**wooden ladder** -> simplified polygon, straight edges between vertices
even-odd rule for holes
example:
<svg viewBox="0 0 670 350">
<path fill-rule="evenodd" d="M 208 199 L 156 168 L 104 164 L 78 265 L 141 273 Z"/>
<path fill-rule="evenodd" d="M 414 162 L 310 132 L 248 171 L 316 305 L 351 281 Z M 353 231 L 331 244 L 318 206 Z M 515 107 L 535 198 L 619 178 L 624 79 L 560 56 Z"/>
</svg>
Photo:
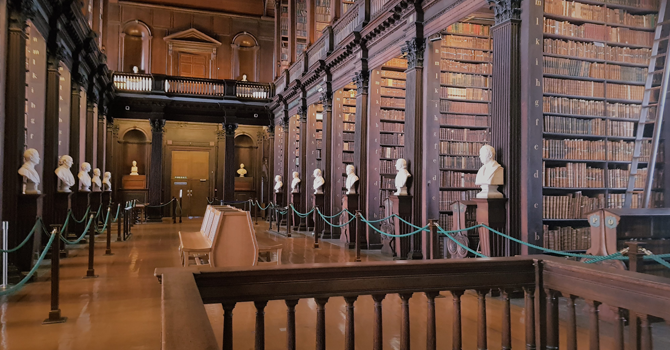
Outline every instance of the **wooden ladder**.
<svg viewBox="0 0 670 350">
<path fill-rule="evenodd" d="M 647 208 L 651 206 L 651 192 L 653 184 L 655 168 L 657 160 L 659 143 L 661 136 L 663 120 L 663 116 L 666 110 L 666 97 L 668 93 L 668 88 L 670 69 L 666 69 L 670 63 L 670 9 L 667 5 L 667 0 L 661 0 L 652 49 L 652 53 L 648 68 L 640 116 L 637 125 L 634 150 L 624 202 L 624 208 L 631 208 L 632 198 L 635 193 L 639 193 L 640 189 L 634 188 L 640 165 L 647 165 L 647 175 L 642 199 L 640 207 Z M 651 153 L 648 160 L 642 159 L 642 146 L 651 139 Z"/>
</svg>

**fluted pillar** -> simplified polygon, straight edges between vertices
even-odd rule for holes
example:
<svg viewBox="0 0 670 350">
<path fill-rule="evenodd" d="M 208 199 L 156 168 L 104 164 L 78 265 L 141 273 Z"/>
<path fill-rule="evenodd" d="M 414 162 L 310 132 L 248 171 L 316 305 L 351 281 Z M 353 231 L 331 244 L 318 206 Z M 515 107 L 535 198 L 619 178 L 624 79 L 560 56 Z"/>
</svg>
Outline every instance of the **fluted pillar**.
<svg viewBox="0 0 670 350">
<path fill-rule="evenodd" d="M 152 131 L 150 169 L 148 183 L 148 190 L 149 204 L 153 206 L 161 205 L 162 195 L 163 140 L 164 130 L 166 119 L 151 119 L 150 123 Z M 148 221 L 154 222 L 158 222 L 162 221 L 162 208 L 147 208 Z"/>
<path fill-rule="evenodd" d="M 356 99 L 356 129 L 355 131 L 356 149 L 354 153 L 354 165 L 359 178 L 358 185 L 359 201 L 358 206 L 364 216 L 368 217 L 370 213 L 367 203 L 368 193 L 368 151 L 368 142 L 369 118 L 368 114 L 369 94 L 369 72 L 367 69 L 367 64 L 364 64 L 362 69 L 355 73 L 353 80 L 357 88 Z"/>
<path fill-rule="evenodd" d="M 57 224 L 57 219 L 54 214 L 58 208 L 55 208 L 55 194 L 57 190 L 57 178 L 53 171 L 58 167 L 58 158 L 59 110 L 60 88 L 60 73 L 59 68 L 63 53 L 61 46 L 57 46 L 47 50 L 46 101 L 44 131 L 44 151 L 42 156 L 43 168 L 42 190 L 45 195 L 43 216 L 46 225 Z"/>
</svg>

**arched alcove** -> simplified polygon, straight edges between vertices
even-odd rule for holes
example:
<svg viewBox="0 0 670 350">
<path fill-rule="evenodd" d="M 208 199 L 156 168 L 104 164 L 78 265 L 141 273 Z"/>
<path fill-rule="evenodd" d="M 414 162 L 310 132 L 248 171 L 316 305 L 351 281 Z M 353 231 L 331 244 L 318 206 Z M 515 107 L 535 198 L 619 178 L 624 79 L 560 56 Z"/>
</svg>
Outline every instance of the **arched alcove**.
<svg viewBox="0 0 670 350">
<path fill-rule="evenodd" d="M 122 155 L 120 161 L 122 175 L 126 175 L 130 174 L 133 160 L 137 162 L 138 174 L 143 175 L 147 175 L 148 143 L 147 135 L 141 129 L 131 129 L 126 132 L 121 139 L 122 147 Z"/>
<path fill-rule="evenodd" d="M 121 67 L 124 72 L 134 72 L 136 66 L 137 73 L 151 73 L 150 63 L 151 57 L 151 31 L 147 25 L 140 21 L 135 20 L 125 24 L 122 31 L 120 40 L 121 50 L 119 50 L 121 57 Z"/>
<path fill-rule="evenodd" d="M 242 81 L 243 75 L 246 75 L 248 81 L 258 81 L 258 51 L 260 46 L 256 38 L 251 34 L 247 32 L 241 32 L 234 37 L 231 44 L 232 62 L 231 66 L 232 70 L 232 78 Z"/>
<path fill-rule="evenodd" d="M 253 177 L 254 172 L 256 168 L 256 162 L 254 162 L 255 150 L 256 148 L 253 141 L 251 137 L 245 134 L 240 134 L 235 137 L 235 165 L 239 170 L 240 164 L 244 164 L 247 171 L 247 177 Z"/>
</svg>

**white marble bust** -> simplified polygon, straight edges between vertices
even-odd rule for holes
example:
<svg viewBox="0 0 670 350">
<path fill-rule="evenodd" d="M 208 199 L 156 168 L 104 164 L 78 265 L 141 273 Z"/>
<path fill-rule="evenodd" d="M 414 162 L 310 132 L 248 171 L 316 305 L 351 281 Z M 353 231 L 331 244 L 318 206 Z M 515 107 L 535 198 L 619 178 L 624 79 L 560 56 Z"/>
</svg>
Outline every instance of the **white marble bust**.
<svg viewBox="0 0 670 350">
<path fill-rule="evenodd" d="M 325 184 L 325 180 L 320 169 L 315 169 L 313 173 L 314 179 L 313 186 L 314 192 L 315 190 L 314 194 L 323 194 L 323 185 Z"/>
<path fill-rule="evenodd" d="M 359 179 L 357 175 L 355 173 L 355 166 L 350 164 L 346 166 L 346 172 L 347 176 L 345 186 L 347 189 L 347 193 L 345 194 L 356 194 L 356 185 Z"/>
<path fill-rule="evenodd" d="M 276 175 L 275 178 L 275 183 L 274 190 L 275 188 L 275 193 L 280 193 L 282 192 L 283 184 L 281 175 Z"/>
<path fill-rule="evenodd" d="M 242 163 L 241 162 L 240 167 L 237 171 L 237 173 L 239 176 L 240 177 L 245 177 L 246 173 L 247 175 L 247 170 L 245 168 L 244 164 Z"/>
<path fill-rule="evenodd" d="M 82 170 L 78 173 L 79 183 L 79 191 L 84 192 L 90 192 L 91 182 L 91 178 L 89 174 L 90 170 L 91 172 L 91 167 L 89 163 L 85 162 L 81 165 L 80 169 Z"/>
<path fill-rule="evenodd" d="M 137 162 L 136 161 L 132 161 L 131 173 L 129 174 L 135 176 L 135 175 L 139 175 L 138 172 Z"/>
<path fill-rule="evenodd" d="M 397 174 L 395 178 L 395 183 L 396 191 L 393 195 L 400 196 L 404 196 L 408 195 L 407 188 L 407 184 L 408 178 L 412 176 L 407 169 L 407 163 L 405 159 L 401 158 L 397 160 L 396 165 Z"/>
<path fill-rule="evenodd" d="M 64 155 L 60 157 L 58 165 L 60 166 L 55 170 L 55 173 L 58 178 L 58 187 L 57 191 L 63 193 L 71 193 L 70 187 L 75 186 L 75 180 L 73 175 L 70 169 L 73 164 L 73 159 L 68 155 Z"/>
<path fill-rule="evenodd" d="M 35 166 L 40 162 L 39 154 L 37 150 L 30 148 L 24 152 L 24 163 L 18 171 L 19 174 L 24 177 L 25 190 L 24 194 L 40 194 L 41 192 L 38 187 L 40 183 L 40 178 L 39 173 L 35 170 Z"/>
<path fill-rule="evenodd" d="M 479 170 L 476 177 L 475 182 L 476 185 L 481 186 L 482 190 L 476 197 L 479 198 L 501 198 L 504 196 L 497 189 L 498 185 L 502 185 L 504 182 L 504 170 L 500 164 L 495 159 L 495 149 L 489 145 L 485 145 L 481 147 L 479 156 L 483 165 Z"/>
<path fill-rule="evenodd" d="M 301 181 L 301 180 L 299 177 L 299 173 L 297 172 L 293 172 L 293 179 L 291 184 L 292 192 L 293 193 L 299 193 L 299 185 Z"/>
<path fill-rule="evenodd" d="M 93 171 L 93 176 L 91 181 L 92 183 L 92 191 L 95 192 L 100 192 L 102 188 L 101 177 L 100 179 L 101 172 L 99 168 L 95 168 Z"/>
<path fill-rule="evenodd" d="M 111 177 L 111 172 L 105 172 L 103 178 L 102 182 L 103 186 L 103 191 L 104 191 L 108 192 L 112 190 Z"/>
</svg>

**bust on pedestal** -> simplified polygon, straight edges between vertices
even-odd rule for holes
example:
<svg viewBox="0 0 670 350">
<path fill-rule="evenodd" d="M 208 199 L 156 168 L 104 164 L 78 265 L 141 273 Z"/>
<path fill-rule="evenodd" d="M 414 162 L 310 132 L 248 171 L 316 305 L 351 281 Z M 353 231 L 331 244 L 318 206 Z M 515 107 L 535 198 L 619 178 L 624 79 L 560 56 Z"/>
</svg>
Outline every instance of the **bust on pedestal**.
<svg viewBox="0 0 670 350">
<path fill-rule="evenodd" d="M 359 179 L 357 175 L 355 173 L 355 169 L 354 165 L 351 165 L 351 164 L 346 166 L 346 171 L 347 177 L 346 181 L 345 186 L 347 190 L 347 195 L 352 194 L 356 194 L 356 186 Z"/>
<path fill-rule="evenodd" d="M 275 178 L 275 185 L 274 187 L 275 193 L 281 193 L 283 189 L 283 184 L 281 175 L 276 175 Z"/>
<path fill-rule="evenodd" d="M 136 161 L 132 161 L 132 164 L 131 171 L 130 175 L 133 176 L 139 175 L 138 172 L 137 162 Z"/>
<path fill-rule="evenodd" d="M 495 159 L 495 149 L 489 145 L 485 145 L 481 147 L 479 155 L 481 161 L 483 165 L 479 170 L 476 177 L 475 184 L 482 187 L 482 191 L 477 194 L 476 198 L 503 198 L 503 195 L 497 189 L 499 185 L 503 185 L 504 179 L 504 174 L 503 169 L 499 163 Z"/>
<path fill-rule="evenodd" d="M 60 166 L 55 170 L 55 173 L 58 178 L 58 187 L 57 191 L 61 193 L 71 193 L 70 187 L 75 186 L 75 180 L 73 175 L 70 169 L 73 164 L 73 159 L 68 155 L 64 155 L 60 157 L 58 165 Z"/>
<path fill-rule="evenodd" d="M 95 168 L 93 171 L 93 177 L 91 181 L 92 185 L 92 191 L 95 192 L 100 192 L 102 187 L 101 179 L 100 178 L 101 172 L 99 168 Z"/>
<path fill-rule="evenodd" d="M 314 194 L 323 194 L 323 186 L 325 183 L 325 179 L 323 178 L 322 173 L 320 169 L 315 169 L 313 173 L 314 179 L 315 177 L 313 184 Z"/>
<path fill-rule="evenodd" d="M 41 194 L 41 192 L 38 188 L 40 181 L 40 177 L 38 173 L 35 169 L 35 167 L 40 161 L 39 154 L 37 150 L 31 148 L 24 152 L 24 163 L 18 171 L 18 172 L 24 179 L 25 189 L 24 194 Z"/>
<path fill-rule="evenodd" d="M 81 170 L 78 174 L 79 182 L 79 191 L 82 192 L 90 192 L 91 183 L 91 179 L 89 173 L 91 171 L 91 167 L 89 163 L 85 162 L 81 164 Z"/>
<path fill-rule="evenodd" d="M 245 177 L 247 173 L 247 171 L 243 163 L 240 164 L 240 169 L 237 170 L 237 175 L 238 173 L 239 177 Z"/>
<path fill-rule="evenodd" d="M 301 181 L 301 180 L 299 177 L 299 173 L 297 172 L 293 172 L 293 179 L 291 184 L 292 192 L 293 193 L 299 193 L 300 189 L 299 185 Z"/>
<path fill-rule="evenodd" d="M 112 191 L 111 176 L 111 172 L 105 172 L 104 175 L 102 182 L 103 187 L 103 191 L 107 192 Z"/>
<path fill-rule="evenodd" d="M 396 191 L 393 195 L 400 196 L 408 196 L 407 187 L 407 181 L 411 175 L 407 169 L 407 163 L 405 159 L 401 158 L 397 160 L 396 165 L 397 174 L 395 179 L 395 183 Z"/>
</svg>

